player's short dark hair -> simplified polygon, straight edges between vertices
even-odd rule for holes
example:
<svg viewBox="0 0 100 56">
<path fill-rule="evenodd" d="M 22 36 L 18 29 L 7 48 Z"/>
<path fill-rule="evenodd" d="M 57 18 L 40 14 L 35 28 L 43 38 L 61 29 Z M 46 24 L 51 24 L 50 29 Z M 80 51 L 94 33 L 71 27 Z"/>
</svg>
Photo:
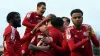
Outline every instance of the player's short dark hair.
<svg viewBox="0 0 100 56">
<path fill-rule="evenodd" d="M 67 17 L 62 17 L 62 19 L 67 19 L 67 23 L 68 21 L 70 24 L 70 19 Z"/>
<path fill-rule="evenodd" d="M 51 22 L 52 26 L 56 27 L 60 27 L 63 26 L 64 21 L 61 19 L 63 18 L 57 17 L 51 20 Z"/>
<path fill-rule="evenodd" d="M 56 15 L 52 14 L 48 14 L 51 16 L 51 20 L 52 19 L 56 18 Z"/>
<path fill-rule="evenodd" d="M 73 13 L 81 13 L 83 17 L 83 13 L 82 10 L 78 9 L 75 9 L 71 11 L 70 15 L 72 16 Z"/>
<path fill-rule="evenodd" d="M 37 7 L 41 7 L 39 6 L 44 5 L 46 6 L 46 3 L 44 2 L 39 2 L 37 5 Z"/>
<path fill-rule="evenodd" d="M 9 14 L 8 12 L 7 18 L 6 18 L 8 23 L 11 22 L 9 21 L 13 19 L 15 15 L 21 15 L 17 12 L 10 12 Z"/>
</svg>

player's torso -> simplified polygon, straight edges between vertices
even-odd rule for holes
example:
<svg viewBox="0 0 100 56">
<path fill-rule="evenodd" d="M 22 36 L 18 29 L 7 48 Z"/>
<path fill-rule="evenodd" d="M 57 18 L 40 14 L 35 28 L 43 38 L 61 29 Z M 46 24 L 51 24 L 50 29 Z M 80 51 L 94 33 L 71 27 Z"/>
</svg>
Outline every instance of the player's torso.
<svg viewBox="0 0 100 56">
<path fill-rule="evenodd" d="M 55 43 L 58 43 L 56 42 L 60 40 L 58 40 L 59 36 L 58 37 L 57 33 L 60 33 L 60 31 L 57 29 L 51 26 L 52 27 L 48 27 L 49 33 L 50 35 L 53 39 Z M 61 34 L 62 34 L 63 33 L 61 33 Z"/>
<path fill-rule="evenodd" d="M 86 28 L 85 26 L 82 26 L 80 30 L 77 30 L 73 25 L 73 29 L 70 30 L 72 37 L 74 37 L 74 42 L 77 43 L 81 41 L 83 39 L 87 37 L 86 34 L 87 29 Z"/>
<path fill-rule="evenodd" d="M 5 29 L 5 32 L 3 36 L 4 37 L 4 41 L 11 42 L 13 43 L 14 42 L 17 40 L 20 40 L 19 31 L 18 33 L 17 29 L 13 28 L 15 27 L 9 26 Z"/>
<path fill-rule="evenodd" d="M 35 12 L 29 12 L 26 16 L 27 19 L 29 19 L 29 22 L 32 24 L 38 24 L 43 18 L 43 16 L 41 15 L 39 15 Z M 32 29 L 33 28 L 27 27 L 26 30 L 25 34 L 30 32 Z"/>
<path fill-rule="evenodd" d="M 80 30 L 78 30 L 73 27 L 73 29 L 71 29 L 71 33 L 74 38 L 74 43 L 77 43 L 83 40 L 82 39 L 87 38 L 86 33 L 87 32 L 87 27 L 83 25 L 82 26 Z M 80 54 L 80 55 L 83 54 L 83 56 L 85 55 L 88 55 L 89 54 L 89 52 L 91 53 L 90 51 L 87 51 L 88 48 L 90 50 L 92 51 L 91 49 L 91 44 L 90 44 L 90 41 L 86 42 L 83 46 L 76 50 L 78 51 L 77 53 Z M 80 53 L 78 53 L 78 52 L 80 52 Z M 80 54 L 80 53 L 82 53 Z"/>
<path fill-rule="evenodd" d="M 15 50 L 16 54 L 18 50 L 21 51 L 21 46 L 19 33 L 16 29 L 9 25 L 5 30 L 5 32 L 3 36 L 4 38 L 3 44 L 4 48 L 4 54 L 8 54 L 8 52 L 6 48 L 10 46 L 6 46 L 8 45 L 11 44 L 12 48 Z M 8 44 L 8 43 L 9 43 L 10 44 Z"/>
<path fill-rule="evenodd" d="M 39 33 L 36 33 L 35 37 L 32 38 L 31 43 L 32 44 L 34 44 L 36 46 L 50 46 L 44 42 L 43 43 L 43 38 L 46 38 L 46 35 L 41 32 L 37 32 Z M 49 53 L 51 51 L 49 50 L 47 51 L 39 51 L 35 53 L 35 56 L 51 56 L 49 55 L 53 56 Z M 32 53 L 31 51 L 30 53 Z"/>
<path fill-rule="evenodd" d="M 30 18 L 30 23 L 35 24 L 39 23 L 42 19 L 44 17 L 42 15 L 38 15 L 36 12 L 32 12 Z"/>
<path fill-rule="evenodd" d="M 44 37 L 45 39 L 46 35 L 41 32 L 37 32 L 35 36 L 33 37 L 31 41 L 34 45 L 38 46 L 42 46 L 46 44 L 43 42 L 42 41 Z"/>
<path fill-rule="evenodd" d="M 50 27 L 48 28 L 50 36 L 53 38 L 53 42 L 58 46 L 61 47 L 63 39 L 63 37 L 61 31 L 54 27 Z M 52 48 L 51 52 L 52 54 L 57 56 L 61 56 L 61 53 L 60 53 L 56 51 L 54 51 L 56 50 Z"/>
</svg>

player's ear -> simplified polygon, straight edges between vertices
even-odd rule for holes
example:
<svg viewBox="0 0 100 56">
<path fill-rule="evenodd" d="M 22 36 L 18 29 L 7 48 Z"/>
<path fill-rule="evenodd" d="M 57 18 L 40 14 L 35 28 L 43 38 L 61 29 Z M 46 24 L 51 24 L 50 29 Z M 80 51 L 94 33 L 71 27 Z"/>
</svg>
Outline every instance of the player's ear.
<svg viewBox="0 0 100 56">
<path fill-rule="evenodd" d="M 37 7 L 37 9 L 38 11 L 40 7 Z"/>
<path fill-rule="evenodd" d="M 83 20 L 83 15 L 82 18 Z"/>
<path fill-rule="evenodd" d="M 82 20 L 83 22 L 83 18 L 82 16 Z"/>
<path fill-rule="evenodd" d="M 71 18 L 72 20 L 72 17 Z"/>
<path fill-rule="evenodd" d="M 9 23 L 13 23 L 13 20 L 9 20 Z"/>
</svg>

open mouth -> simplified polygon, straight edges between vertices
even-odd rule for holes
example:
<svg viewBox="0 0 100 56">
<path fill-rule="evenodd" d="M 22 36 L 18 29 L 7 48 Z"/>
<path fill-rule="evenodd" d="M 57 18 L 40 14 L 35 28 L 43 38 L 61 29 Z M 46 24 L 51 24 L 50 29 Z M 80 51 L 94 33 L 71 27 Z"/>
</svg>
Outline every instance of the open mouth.
<svg viewBox="0 0 100 56">
<path fill-rule="evenodd" d="M 45 11 L 40 12 L 43 14 L 44 12 Z"/>
</svg>

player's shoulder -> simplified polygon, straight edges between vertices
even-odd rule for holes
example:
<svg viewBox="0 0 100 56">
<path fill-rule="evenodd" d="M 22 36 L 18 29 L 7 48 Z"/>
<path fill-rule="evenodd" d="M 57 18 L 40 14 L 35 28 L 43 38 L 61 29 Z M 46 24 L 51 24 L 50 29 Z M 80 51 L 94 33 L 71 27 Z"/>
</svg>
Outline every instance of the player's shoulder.
<svg viewBox="0 0 100 56">
<path fill-rule="evenodd" d="M 71 30 L 75 28 L 73 26 L 69 26 L 65 29 L 67 30 Z"/>
<path fill-rule="evenodd" d="M 31 11 L 26 14 L 31 14 L 36 12 Z"/>
<path fill-rule="evenodd" d="M 12 28 L 11 24 L 10 26 L 9 24 L 5 29 L 5 31 L 9 30 L 9 32 Z"/>
<path fill-rule="evenodd" d="M 71 38 L 71 33 L 70 33 L 72 29 L 73 31 L 74 27 L 72 26 L 68 26 L 65 32 L 65 38 L 68 40 L 72 39 Z"/>
<path fill-rule="evenodd" d="M 47 28 L 52 32 L 54 32 L 54 33 L 58 31 L 58 29 L 57 29 L 52 26 Z"/>
<path fill-rule="evenodd" d="M 82 24 L 83 27 L 87 28 L 91 28 L 91 25 L 87 24 Z"/>
<path fill-rule="evenodd" d="M 86 26 L 84 27 L 91 26 L 88 24 L 82 24 L 82 26 Z"/>
<path fill-rule="evenodd" d="M 52 26 L 50 26 L 49 28 L 48 26 L 49 31 L 53 34 L 59 34 L 61 31 Z"/>
<path fill-rule="evenodd" d="M 28 18 L 33 14 L 36 12 L 31 11 L 27 13 L 26 16 Z"/>
<path fill-rule="evenodd" d="M 5 28 L 4 35 L 10 34 L 8 33 L 11 33 L 12 29 L 13 28 L 9 25 Z"/>
</svg>

